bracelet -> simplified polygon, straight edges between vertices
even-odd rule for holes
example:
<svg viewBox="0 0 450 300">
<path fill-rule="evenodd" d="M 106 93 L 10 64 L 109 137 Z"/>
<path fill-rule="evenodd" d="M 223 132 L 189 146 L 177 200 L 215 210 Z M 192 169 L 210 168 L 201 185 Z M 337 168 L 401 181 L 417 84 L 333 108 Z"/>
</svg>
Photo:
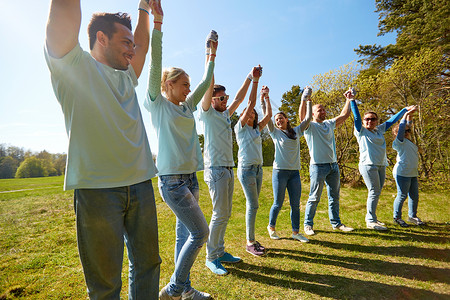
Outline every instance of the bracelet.
<svg viewBox="0 0 450 300">
<path fill-rule="evenodd" d="M 214 56 L 215 58 L 216 56 L 216 54 L 210 54 L 210 57 Z"/>
<path fill-rule="evenodd" d="M 148 11 L 142 8 L 138 8 L 138 10 L 146 12 L 149 16 L 150 15 Z"/>
<path fill-rule="evenodd" d="M 154 21 L 153 23 L 161 24 L 163 23 L 159 21 Z"/>
<path fill-rule="evenodd" d="M 258 83 L 260 81 L 258 80 L 253 80 L 253 83 Z"/>
</svg>

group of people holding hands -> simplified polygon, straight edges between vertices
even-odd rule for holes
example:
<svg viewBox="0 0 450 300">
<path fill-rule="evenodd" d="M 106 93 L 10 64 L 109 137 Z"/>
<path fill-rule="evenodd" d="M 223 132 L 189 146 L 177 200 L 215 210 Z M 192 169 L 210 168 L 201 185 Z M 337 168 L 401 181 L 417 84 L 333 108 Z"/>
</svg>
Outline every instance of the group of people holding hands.
<svg viewBox="0 0 450 300">
<path fill-rule="evenodd" d="M 333 229 L 348 232 L 354 230 L 342 223 L 339 214 L 340 176 L 337 162 L 334 131 L 354 112 L 355 133 L 360 147 L 360 170 L 368 189 L 366 222 L 369 229 L 386 230 L 385 224 L 377 219 L 376 208 L 385 177 L 386 145 L 383 134 L 402 117 L 400 124 L 394 128 L 396 137 L 393 146 L 398 152 L 394 173 L 398 188 L 398 195 L 394 203 L 394 221 L 401 226 L 408 226 L 401 213 L 403 203 L 409 195 L 409 221 L 419 225 L 423 222 L 417 217 L 418 187 L 417 180 L 418 148 L 411 140 L 411 120 L 416 106 L 406 107 L 380 126 L 376 112 L 366 112 L 361 119 L 352 88 L 345 93 L 346 102 L 340 115 L 328 120 L 325 108 L 319 104 L 311 105 L 311 87 L 304 88 L 299 109 L 300 125 L 292 127 L 285 113 L 277 112 L 273 118 L 268 86 L 261 86 L 260 97 L 263 115 L 259 116 L 255 108 L 262 66 L 254 67 L 245 79 L 232 102 L 227 106 L 229 97 L 224 86 L 215 84 L 214 71 L 219 36 L 212 30 L 207 39 L 205 72 L 201 82 L 191 91 L 189 75 L 181 68 L 162 69 L 162 37 L 163 11 L 159 0 L 140 0 L 138 22 L 133 35 L 129 14 L 96 13 L 88 27 L 90 52 L 83 51 L 78 42 L 81 13 L 80 0 L 52 0 L 47 28 L 45 55 L 50 72 L 55 95 L 63 110 L 69 143 L 65 182 L 65 189 L 74 189 L 74 204 L 78 247 L 90 299 L 120 299 L 124 242 L 128 250 L 129 266 L 129 299 L 211 299 L 211 294 L 193 289 L 190 279 L 190 270 L 202 247 L 206 243 L 206 267 L 219 276 L 229 273 L 222 264 L 240 262 L 240 258 L 225 251 L 225 233 L 232 210 L 232 199 L 234 188 L 234 167 L 231 116 L 242 103 L 250 89 L 248 101 L 234 129 L 239 148 L 237 174 L 246 198 L 246 252 L 261 257 L 268 250 L 257 241 L 255 224 L 263 170 L 261 131 L 267 128 L 275 146 L 272 179 L 274 201 L 270 211 L 267 229 L 271 239 L 280 239 L 275 225 L 287 191 L 289 196 L 292 238 L 302 242 L 309 242 L 300 232 L 300 137 L 305 136 L 310 155 L 310 191 L 305 210 L 304 233 L 309 236 L 314 234 L 314 216 L 325 184 L 328 192 L 329 218 Z M 151 179 L 158 175 L 158 188 L 163 199 L 176 216 L 175 268 L 170 282 L 159 291 L 160 263 L 155 199 Z M 150 76 L 144 106 L 149 112 L 158 140 L 156 167 L 153 160 L 135 90 L 151 42 Z M 199 205 L 199 186 L 196 172 L 203 169 L 213 205 L 212 216 L 209 225 Z M 199 144 L 194 113 L 198 109 L 204 129 L 205 142 L 203 155 Z M 150 38 L 150 15 L 153 15 L 154 28 Z"/>
</svg>

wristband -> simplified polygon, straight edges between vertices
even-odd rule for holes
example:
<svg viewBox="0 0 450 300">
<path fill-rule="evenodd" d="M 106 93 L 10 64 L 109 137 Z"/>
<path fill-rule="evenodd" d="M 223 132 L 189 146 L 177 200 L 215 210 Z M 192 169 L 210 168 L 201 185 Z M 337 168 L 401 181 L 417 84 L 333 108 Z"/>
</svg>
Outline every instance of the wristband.
<svg viewBox="0 0 450 300">
<path fill-rule="evenodd" d="M 139 11 L 143 11 L 147 13 L 149 15 L 150 15 L 148 11 L 146 9 L 142 8 L 138 8 Z"/>
<path fill-rule="evenodd" d="M 214 56 L 215 58 L 216 56 L 216 54 L 210 54 L 210 57 Z"/>
<path fill-rule="evenodd" d="M 252 74 L 249 74 L 247 78 L 248 80 L 252 81 L 253 79 L 253 78 Z"/>
<path fill-rule="evenodd" d="M 158 24 L 162 24 L 162 21 L 155 21 L 152 23 Z"/>
</svg>

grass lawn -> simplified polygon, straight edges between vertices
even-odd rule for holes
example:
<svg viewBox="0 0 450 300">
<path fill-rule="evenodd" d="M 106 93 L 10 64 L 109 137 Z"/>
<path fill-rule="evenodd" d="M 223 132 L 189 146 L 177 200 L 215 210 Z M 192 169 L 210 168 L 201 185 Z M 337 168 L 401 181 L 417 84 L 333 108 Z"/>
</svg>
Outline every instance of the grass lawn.
<svg viewBox="0 0 450 300">
<path fill-rule="evenodd" d="M 204 246 L 192 269 L 191 280 L 194 287 L 212 294 L 215 299 L 450 299 L 450 214 L 448 189 L 443 192 L 421 191 L 418 216 L 427 222 L 427 226 L 403 228 L 392 224 L 392 207 L 396 192 L 393 186 L 385 187 L 378 206 L 377 215 L 390 229 L 386 232 L 377 232 L 366 229 L 364 220 L 365 210 L 366 189 L 341 188 L 340 211 L 342 222 L 357 229 L 350 233 L 333 231 L 329 222 L 326 196 L 324 192 L 314 220 L 316 235 L 310 238 L 310 243 L 301 243 L 291 239 L 289 208 L 287 198 L 277 221 L 277 231 L 282 239 L 275 241 L 270 239 L 266 229 L 269 211 L 273 200 L 271 181 L 271 168 L 264 168 L 264 178 L 257 220 L 256 239 L 270 251 L 265 257 L 255 257 L 245 252 L 245 199 L 239 182 L 236 177 L 232 217 L 229 223 L 226 236 L 226 251 L 243 258 L 241 263 L 226 266 L 230 274 L 222 277 L 214 275 L 204 266 L 205 256 Z M 49 177 L 45 178 L 0 180 L 0 299 L 87 299 L 87 294 L 76 244 L 75 219 L 73 208 L 73 191 L 62 192 L 63 177 Z M 158 210 L 160 253 L 162 259 L 160 288 L 167 284 L 173 271 L 173 258 L 175 218 L 157 192 L 156 179 L 153 179 Z M 211 214 L 211 203 L 207 187 L 203 180 L 203 173 L 199 172 L 201 206 L 209 222 Z M 127 284 L 128 260 L 124 260 L 122 298 L 127 299 Z M 301 223 L 304 219 L 304 209 L 308 193 L 308 183 L 304 183 L 301 201 Z M 408 215 L 406 202 L 403 209 L 403 216 Z"/>
</svg>

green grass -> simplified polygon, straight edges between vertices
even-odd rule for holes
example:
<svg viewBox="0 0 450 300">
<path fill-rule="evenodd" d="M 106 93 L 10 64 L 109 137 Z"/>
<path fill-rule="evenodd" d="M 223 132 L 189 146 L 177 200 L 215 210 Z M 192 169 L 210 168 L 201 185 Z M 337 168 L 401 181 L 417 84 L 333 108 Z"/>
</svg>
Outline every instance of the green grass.
<svg viewBox="0 0 450 300">
<path fill-rule="evenodd" d="M 232 217 L 229 223 L 226 236 L 226 250 L 243 258 L 241 263 L 226 266 L 231 274 L 221 277 L 214 275 L 204 266 L 205 252 L 203 248 L 192 269 L 191 278 L 194 288 L 212 293 L 215 299 L 450 299 L 449 202 L 448 192 L 420 192 L 419 215 L 429 225 L 422 227 L 401 228 L 392 224 L 392 206 L 396 191 L 391 185 L 385 188 L 379 203 L 377 212 L 379 219 L 386 222 L 390 229 L 386 232 L 375 232 L 364 228 L 366 189 L 341 189 L 341 219 L 345 224 L 357 228 L 352 234 L 333 231 L 329 223 L 326 196 L 320 202 L 315 219 L 315 234 L 307 245 L 290 239 L 289 205 L 287 200 L 278 218 L 277 230 L 283 239 L 276 241 L 270 240 L 266 231 L 269 210 L 273 200 L 271 181 L 271 168 L 265 168 L 263 185 L 257 219 L 257 240 L 271 251 L 264 257 L 254 257 L 245 252 L 245 199 L 239 182 L 236 178 Z M 62 192 L 63 177 L 48 177 L 44 178 L 0 180 L 0 299 L 86 299 L 86 289 L 82 270 L 77 253 L 72 191 Z M 161 254 L 162 258 L 160 288 L 168 282 L 173 271 L 174 225 L 176 219 L 156 191 Z M 207 185 L 202 181 L 203 173 L 199 172 L 201 206 L 209 222 L 211 214 L 211 206 Z M 301 207 L 301 222 L 303 220 L 309 185 L 303 184 Z M 122 298 L 127 299 L 127 259 L 124 263 Z M 407 207 L 405 203 L 403 210 L 405 216 Z M 156 189 L 156 179 L 152 180 Z"/>
</svg>

